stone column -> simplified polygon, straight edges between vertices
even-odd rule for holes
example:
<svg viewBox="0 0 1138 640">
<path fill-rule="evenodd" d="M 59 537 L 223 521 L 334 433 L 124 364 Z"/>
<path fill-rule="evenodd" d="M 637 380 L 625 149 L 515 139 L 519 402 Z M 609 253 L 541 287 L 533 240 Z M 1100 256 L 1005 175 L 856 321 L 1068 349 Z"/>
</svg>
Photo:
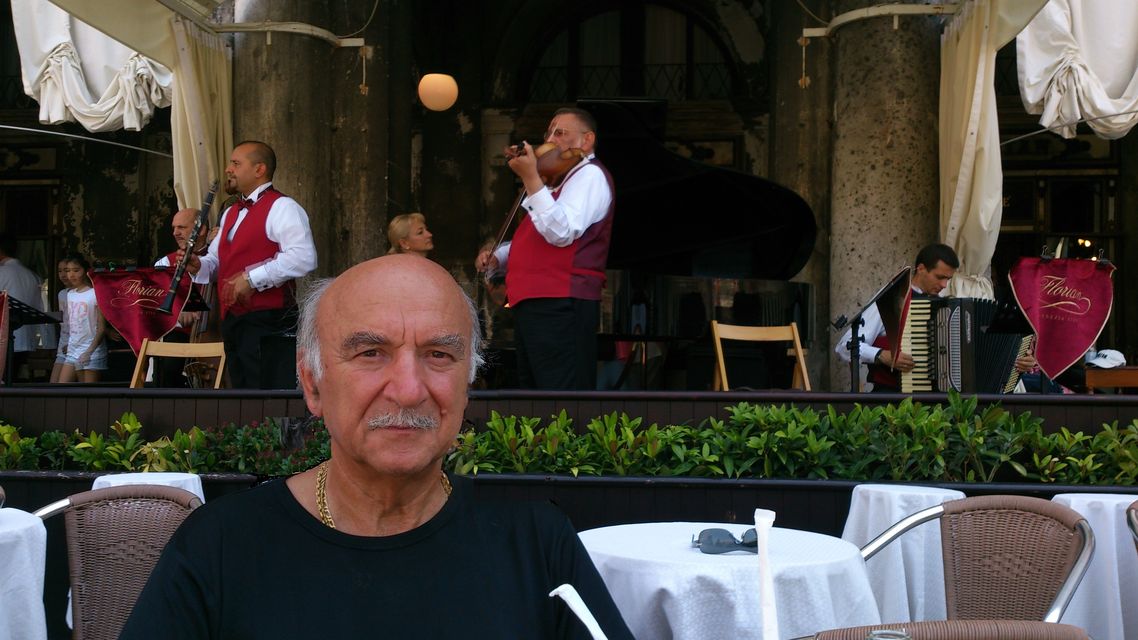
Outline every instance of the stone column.
<svg viewBox="0 0 1138 640">
<path fill-rule="evenodd" d="M 938 239 L 938 190 L 937 125 L 941 18 L 922 16 L 900 16 L 896 30 L 893 17 L 876 17 L 845 24 L 831 37 L 836 49 L 834 96 L 834 128 L 830 244 L 830 315 L 851 315 L 900 268 L 911 263 L 919 248 Z M 848 368 L 832 356 L 832 390 L 849 390 Z M 876 4 L 876 0 L 842 0 L 835 3 L 835 15 Z"/>
<path fill-rule="evenodd" d="M 336 250 L 329 231 L 331 192 L 331 136 L 332 100 L 330 68 L 333 46 L 326 41 L 306 35 L 286 33 L 237 33 L 234 37 L 234 142 L 255 138 L 272 146 L 279 162 L 273 181 L 275 187 L 297 200 L 310 216 L 320 262 L 319 273 L 328 273 L 327 262 Z M 326 4 L 301 0 L 236 0 L 234 8 L 234 22 L 295 21 L 323 26 L 328 24 Z"/>
</svg>

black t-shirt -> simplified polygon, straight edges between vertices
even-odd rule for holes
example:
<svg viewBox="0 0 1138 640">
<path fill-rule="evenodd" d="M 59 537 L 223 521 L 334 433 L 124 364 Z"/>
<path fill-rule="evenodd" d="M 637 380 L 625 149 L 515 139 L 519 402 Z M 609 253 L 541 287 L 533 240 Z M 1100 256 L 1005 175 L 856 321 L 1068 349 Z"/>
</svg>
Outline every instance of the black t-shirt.
<svg viewBox="0 0 1138 640">
<path fill-rule="evenodd" d="M 566 582 L 574 585 L 611 640 L 632 637 L 568 519 L 551 504 L 519 504 L 475 500 L 469 479 L 454 477 L 454 491 L 441 512 L 413 531 L 386 537 L 357 537 L 326 527 L 302 508 L 283 481 L 272 482 L 243 493 L 218 499 L 193 512 L 169 542 L 121 635 L 122 639 L 185 638 L 520 638 L 590 638 L 588 632 L 560 598 L 548 598 L 549 591 Z"/>
</svg>

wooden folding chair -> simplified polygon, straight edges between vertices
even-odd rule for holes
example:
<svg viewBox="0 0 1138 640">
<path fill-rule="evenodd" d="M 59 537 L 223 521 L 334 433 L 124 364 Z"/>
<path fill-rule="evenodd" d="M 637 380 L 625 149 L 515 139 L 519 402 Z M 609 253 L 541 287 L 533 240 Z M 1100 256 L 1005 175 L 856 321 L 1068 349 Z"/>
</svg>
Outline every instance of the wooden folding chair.
<svg viewBox="0 0 1138 640">
<path fill-rule="evenodd" d="M 717 359 L 713 383 L 713 390 L 729 390 L 722 340 L 732 340 L 762 342 L 792 342 L 791 351 L 795 360 L 794 371 L 791 388 L 812 391 L 805 362 L 805 358 L 796 324 L 792 322 L 788 325 L 763 327 L 728 325 L 712 320 L 711 325 Z"/>
<path fill-rule="evenodd" d="M 219 358 L 216 375 L 214 379 L 214 389 L 220 389 L 226 360 L 223 342 L 194 343 L 182 343 L 151 341 L 145 338 L 140 349 L 130 385 L 132 389 L 140 388 L 144 386 L 147 368 L 147 359 L 151 357 L 200 358 Z"/>
</svg>

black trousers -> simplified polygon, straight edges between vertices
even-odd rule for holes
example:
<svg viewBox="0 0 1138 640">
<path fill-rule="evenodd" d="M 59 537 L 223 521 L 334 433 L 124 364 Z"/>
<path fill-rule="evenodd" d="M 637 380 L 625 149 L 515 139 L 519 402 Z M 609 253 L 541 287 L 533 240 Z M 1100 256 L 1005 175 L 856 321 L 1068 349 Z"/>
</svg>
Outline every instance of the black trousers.
<svg viewBox="0 0 1138 640">
<path fill-rule="evenodd" d="M 512 307 L 515 317 L 515 337 L 519 383 L 522 388 L 553 390 L 596 390 L 597 331 L 599 323 L 599 301 L 565 298 L 540 298 L 526 300 Z"/>
<path fill-rule="evenodd" d="M 239 315 L 229 315 L 221 322 L 221 329 L 226 355 L 226 369 L 228 370 L 231 388 L 261 388 L 263 355 L 261 351 L 261 338 L 270 335 L 278 335 L 295 330 L 297 315 L 295 306 L 284 309 L 254 311 Z"/>
</svg>

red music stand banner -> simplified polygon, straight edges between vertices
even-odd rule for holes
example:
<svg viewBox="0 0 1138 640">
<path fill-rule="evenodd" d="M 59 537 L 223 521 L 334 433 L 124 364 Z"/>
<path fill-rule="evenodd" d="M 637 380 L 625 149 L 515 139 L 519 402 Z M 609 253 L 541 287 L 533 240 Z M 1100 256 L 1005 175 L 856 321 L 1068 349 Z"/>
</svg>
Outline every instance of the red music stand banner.
<svg viewBox="0 0 1138 640">
<path fill-rule="evenodd" d="M 156 340 L 164 336 L 176 326 L 179 314 L 186 302 L 190 288 L 191 280 L 188 274 L 184 275 L 177 290 L 171 313 L 164 313 L 158 310 L 166 297 L 172 280 L 174 269 L 159 269 L 148 267 L 129 271 L 121 270 L 88 273 L 96 291 L 97 304 L 106 321 L 116 329 L 137 355 L 144 339 Z"/>
<path fill-rule="evenodd" d="M 1097 339 L 1110 315 L 1113 302 L 1112 276 L 1115 268 L 1111 263 L 1088 260 L 1032 257 L 1021 258 L 1008 274 L 1014 296 L 1036 335 L 1036 347 L 1035 356 L 1041 369 L 1049 378 L 1054 379 L 1083 357 L 1085 353 Z"/>
</svg>

